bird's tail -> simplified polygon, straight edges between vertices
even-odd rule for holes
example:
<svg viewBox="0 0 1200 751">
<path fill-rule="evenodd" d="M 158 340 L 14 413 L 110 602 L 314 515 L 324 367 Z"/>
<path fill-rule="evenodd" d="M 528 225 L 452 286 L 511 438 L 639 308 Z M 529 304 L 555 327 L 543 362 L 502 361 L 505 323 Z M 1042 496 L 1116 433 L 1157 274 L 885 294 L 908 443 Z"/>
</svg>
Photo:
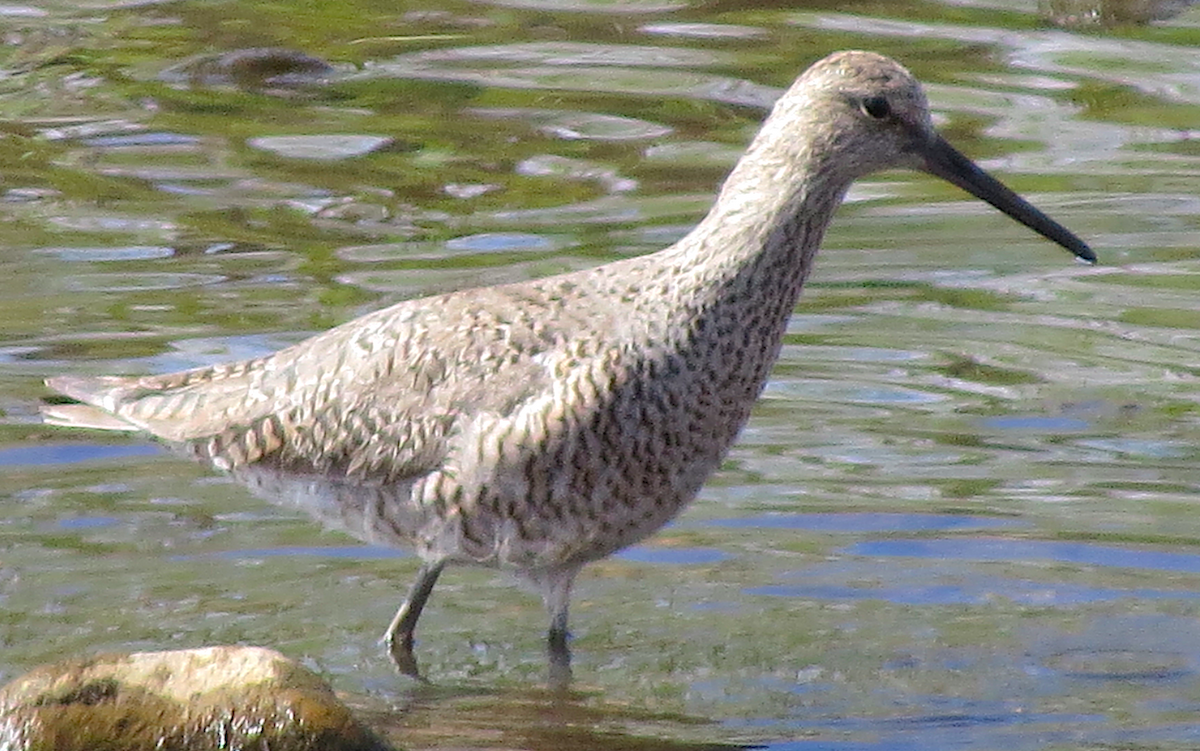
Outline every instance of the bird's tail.
<svg viewBox="0 0 1200 751">
<path fill-rule="evenodd" d="M 39 407 L 44 424 L 74 428 L 136 432 L 139 428 L 111 414 L 91 405 L 83 404 L 49 404 Z"/>
</svg>

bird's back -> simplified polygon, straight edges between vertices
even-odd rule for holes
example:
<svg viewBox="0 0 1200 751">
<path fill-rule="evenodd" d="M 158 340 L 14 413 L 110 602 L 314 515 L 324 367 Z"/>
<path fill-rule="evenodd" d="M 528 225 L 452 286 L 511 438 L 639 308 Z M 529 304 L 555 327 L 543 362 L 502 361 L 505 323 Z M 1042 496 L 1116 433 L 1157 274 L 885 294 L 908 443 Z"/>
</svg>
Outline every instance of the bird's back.
<svg viewBox="0 0 1200 751">
<path fill-rule="evenodd" d="M 603 337 L 604 323 L 596 313 L 571 310 L 569 296 L 551 284 L 540 283 L 468 290 L 405 302 L 366 315 L 265 357 L 140 378 L 56 376 L 47 380 L 50 387 L 116 418 L 95 426 L 142 430 L 171 443 L 188 445 L 225 470 L 266 460 L 300 468 L 338 473 L 363 479 L 400 477 L 430 469 L 444 456 L 444 436 L 462 416 L 484 411 L 504 414 L 547 385 L 546 359 L 576 344 L 581 326 L 589 328 L 592 342 Z M 50 422 L 78 423 L 86 413 L 52 406 L 45 409 Z"/>
</svg>

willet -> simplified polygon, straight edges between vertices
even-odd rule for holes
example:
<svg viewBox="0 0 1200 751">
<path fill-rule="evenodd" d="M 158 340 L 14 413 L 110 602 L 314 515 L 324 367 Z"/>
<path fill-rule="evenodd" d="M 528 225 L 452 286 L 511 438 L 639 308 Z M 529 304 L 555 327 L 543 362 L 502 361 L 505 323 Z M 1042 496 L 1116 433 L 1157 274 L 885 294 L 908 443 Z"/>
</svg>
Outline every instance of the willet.
<svg viewBox="0 0 1200 751">
<path fill-rule="evenodd" d="M 876 53 L 838 52 L 814 64 L 785 92 L 726 181 L 709 213 L 686 237 L 660 252 L 564 275 L 407 301 L 359 318 L 263 358 L 141 378 L 54 376 L 48 386 L 83 403 L 45 407 L 47 422 L 93 428 L 146 431 L 272 493 L 317 495 L 358 526 L 413 547 L 424 563 L 385 635 L 391 656 L 403 673 L 418 675 L 412 651 L 414 628 L 439 575 L 448 562 L 507 567 L 538 586 L 550 616 L 548 639 L 552 682 L 563 683 L 570 674 L 567 638 L 569 590 L 581 567 L 653 534 L 690 502 L 737 438 L 780 350 L 781 339 L 830 218 L 853 180 L 876 171 L 903 166 L 923 170 L 957 185 L 1089 262 L 1096 258 L 1086 244 L 962 156 L 934 132 L 922 88 L 901 65 Z"/>
</svg>

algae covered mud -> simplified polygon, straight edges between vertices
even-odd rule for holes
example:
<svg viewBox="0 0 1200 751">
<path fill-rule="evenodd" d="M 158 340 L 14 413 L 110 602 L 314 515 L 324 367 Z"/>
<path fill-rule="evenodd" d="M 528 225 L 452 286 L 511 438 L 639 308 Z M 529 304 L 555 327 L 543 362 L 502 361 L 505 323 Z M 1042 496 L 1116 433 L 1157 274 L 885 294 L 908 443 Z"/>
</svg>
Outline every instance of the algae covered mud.
<svg viewBox="0 0 1200 751">
<path fill-rule="evenodd" d="M 276 648 L 314 667 L 384 723 L 409 723 L 400 744 L 561 745 L 564 727 L 586 727 L 587 746 L 640 738 L 766 742 L 782 748 L 1041 748 L 1138 742 L 1151 747 L 1185 747 L 1194 734 L 1196 582 L 1196 385 L 1200 327 L 1195 126 L 1200 88 L 1191 13 L 1155 26 L 1052 28 L 1030 7 L 921 3 L 879 8 L 692 7 L 684 3 L 341 4 L 335 18 L 284 5 L 183 2 L 74 11 L 49 5 L 10 13 L 2 96 L 5 224 L 0 459 L 6 546 L 0 565 L 5 622 L 4 678 L 69 655 L 247 642 Z M 901 172 L 859 183 L 835 221 L 762 401 L 725 465 L 685 515 L 663 533 L 580 576 L 572 611 L 578 699 L 552 711 L 527 689 L 542 679 L 541 608 L 535 597 L 486 571 L 450 571 L 423 619 L 418 648 L 436 689 L 417 689 L 394 675 L 376 640 L 418 563 L 397 550 L 362 546 L 138 439 L 48 431 L 35 418 L 46 374 L 156 373 L 268 352 L 397 299 L 591 266 L 663 248 L 694 225 L 781 86 L 828 50 L 873 48 L 902 59 L 927 84 L 939 125 L 960 148 L 1094 244 L 1105 263 L 1092 269 L 1063 262 L 1033 236 L 950 188 Z M 237 50 L 288 49 L 269 64 Z"/>
</svg>

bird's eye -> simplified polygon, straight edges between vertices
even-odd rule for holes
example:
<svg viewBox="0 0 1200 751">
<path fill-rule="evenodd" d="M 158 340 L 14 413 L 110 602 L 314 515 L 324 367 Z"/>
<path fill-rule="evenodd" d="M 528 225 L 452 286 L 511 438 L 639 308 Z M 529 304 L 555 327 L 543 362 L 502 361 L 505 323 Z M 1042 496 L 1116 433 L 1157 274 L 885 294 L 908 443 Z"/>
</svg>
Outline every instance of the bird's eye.
<svg viewBox="0 0 1200 751">
<path fill-rule="evenodd" d="M 891 116 L 892 112 L 889 102 L 885 97 L 879 96 L 873 96 L 863 99 L 860 105 L 862 111 L 871 118 L 878 120 L 883 120 Z"/>
</svg>

